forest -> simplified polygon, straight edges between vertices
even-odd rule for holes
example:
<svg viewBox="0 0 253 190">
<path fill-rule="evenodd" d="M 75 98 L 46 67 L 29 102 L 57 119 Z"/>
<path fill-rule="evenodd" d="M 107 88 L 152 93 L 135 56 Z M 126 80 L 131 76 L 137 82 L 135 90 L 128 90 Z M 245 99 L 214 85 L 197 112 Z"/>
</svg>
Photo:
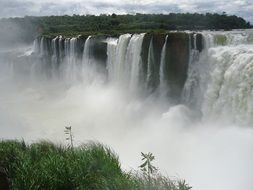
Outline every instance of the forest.
<svg viewBox="0 0 253 190">
<path fill-rule="evenodd" d="M 56 16 L 44 16 L 40 17 L 28 16 L 21 18 L 18 17 L 14 18 L 2 18 L 0 21 L 0 41 L 6 39 L 16 41 L 16 36 L 19 36 L 19 40 L 26 41 L 34 40 L 32 39 L 39 35 L 45 35 L 54 36 L 58 35 L 71 36 L 75 36 L 80 34 L 87 35 L 107 34 L 108 35 L 117 35 L 128 32 L 130 33 L 151 32 L 157 32 L 162 33 L 171 30 L 220 30 L 243 29 L 250 28 L 251 24 L 240 17 L 233 15 L 227 15 L 224 11 L 222 14 L 212 13 L 201 14 L 197 13 L 181 13 L 159 14 L 128 14 L 124 15 L 108 14 L 109 15 L 102 14 L 98 16 L 92 15 L 76 15 L 68 16 L 70 15 Z"/>
</svg>

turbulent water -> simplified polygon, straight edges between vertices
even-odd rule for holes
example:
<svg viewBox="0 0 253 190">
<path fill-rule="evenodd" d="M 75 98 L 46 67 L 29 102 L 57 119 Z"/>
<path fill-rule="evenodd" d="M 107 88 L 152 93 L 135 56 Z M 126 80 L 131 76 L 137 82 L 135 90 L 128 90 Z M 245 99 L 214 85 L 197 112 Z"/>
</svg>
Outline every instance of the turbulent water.
<svg viewBox="0 0 253 190">
<path fill-rule="evenodd" d="M 253 127 L 253 35 L 251 31 L 207 32 L 197 33 L 171 33 L 167 35 L 153 36 L 146 34 L 125 34 L 116 38 L 112 37 L 64 38 L 60 36 L 53 39 L 43 37 L 36 39 L 32 47 L 17 49 L 10 51 L 2 51 L 0 57 L 1 70 L 0 74 L 0 138 L 23 138 L 28 141 L 36 141 L 40 139 L 47 139 L 57 142 L 65 143 L 64 126 L 73 126 L 74 141 L 76 145 L 92 140 L 99 141 L 110 146 L 118 153 L 123 167 L 127 170 L 138 167 L 141 163 L 140 152 L 152 152 L 156 157 L 156 164 L 161 172 L 173 178 L 178 177 L 185 179 L 197 190 L 252 190 L 253 166 Z"/>
</svg>

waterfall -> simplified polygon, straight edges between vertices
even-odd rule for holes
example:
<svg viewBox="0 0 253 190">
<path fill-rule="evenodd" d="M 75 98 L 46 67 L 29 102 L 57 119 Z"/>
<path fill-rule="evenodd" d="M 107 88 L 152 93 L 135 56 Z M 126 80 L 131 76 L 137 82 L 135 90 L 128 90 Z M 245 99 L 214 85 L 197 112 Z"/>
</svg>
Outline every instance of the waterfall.
<svg viewBox="0 0 253 190">
<path fill-rule="evenodd" d="M 124 34 L 119 37 L 118 43 L 116 49 L 115 63 L 113 77 L 114 75 L 114 80 L 119 81 L 127 80 L 126 79 L 125 69 L 127 68 L 126 63 L 126 59 L 127 49 L 131 36 L 130 34 Z"/>
<path fill-rule="evenodd" d="M 74 65 L 75 63 L 76 65 L 76 61 L 77 55 L 76 57 L 77 51 L 76 52 L 77 44 L 77 38 L 71 38 L 70 40 L 69 55 L 70 64 Z"/>
<path fill-rule="evenodd" d="M 57 37 L 55 37 L 52 41 L 52 66 L 54 70 L 58 64 L 59 52 L 59 46 L 58 42 L 59 38 Z"/>
<path fill-rule="evenodd" d="M 129 79 L 129 89 L 133 91 L 134 90 L 138 88 L 139 83 L 140 67 L 142 59 L 141 58 L 141 50 L 143 39 L 145 35 L 146 34 L 134 34 L 131 38 L 129 42 L 129 44 L 127 48 L 126 59 L 126 67 L 127 75 Z"/>
<path fill-rule="evenodd" d="M 252 87 L 253 75 L 253 47 L 250 43 L 251 34 L 244 34 L 221 32 L 203 32 L 202 34 L 204 42 L 204 49 L 201 53 L 197 50 L 196 45 L 190 51 L 189 67 L 187 80 L 182 94 L 183 102 L 195 109 L 199 109 L 202 113 L 205 120 L 225 120 L 228 122 L 238 123 L 246 125 L 253 122 L 251 117 L 253 112 L 252 99 L 252 95 L 253 91 Z M 194 34 L 194 44 L 196 44 L 196 39 Z"/>
<path fill-rule="evenodd" d="M 162 167 L 173 175 L 177 173 L 196 189 L 236 189 L 252 190 L 252 184 L 251 179 L 253 175 L 252 165 L 253 125 L 253 35 L 245 31 L 204 31 L 200 32 L 169 32 L 165 34 L 150 33 L 142 34 L 105 35 L 72 37 L 58 36 L 51 37 L 41 36 L 34 41 L 33 53 L 27 55 L 23 47 L 21 51 L 0 52 L 1 68 L 0 72 L 1 106 L 0 122 L 2 126 L 1 135 L 5 138 L 24 138 L 31 142 L 45 137 L 54 141 L 64 142 L 63 126 L 73 126 L 76 145 L 90 139 L 102 141 L 122 151 L 120 155 L 123 159 L 130 160 L 124 166 L 134 164 L 139 165 L 136 159 L 137 152 L 146 151 L 154 152 L 159 159 L 158 168 Z M 131 153 L 124 151 L 130 147 Z"/>
<path fill-rule="evenodd" d="M 187 80 L 184 86 L 184 88 L 182 94 L 182 102 L 183 102 L 189 106 L 195 108 L 200 106 L 201 104 L 201 98 L 199 97 L 200 91 L 199 87 L 200 83 L 201 73 L 200 68 L 204 67 L 202 65 L 201 67 L 202 61 L 200 61 L 200 54 L 202 55 L 201 60 L 203 60 L 203 58 L 202 58 L 206 53 L 207 48 L 205 48 L 204 52 L 200 53 L 197 48 L 197 34 L 192 34 L 194 35 L 189 35 L 189 41 L 190 39 L 189 48 L 189 56 L 190 54 L 188 66 Z M 193 44 L 193 46 L 190 45 Z"/>
<path fill-rule="evenodd" d="M 33 43 L 33 51 L 34 53 L 39 54 L 40 52 L 40 38 L 36 38 Z"/>
<path fill-rule="evenodd" d="M 108 39 L 107 46 L 107 52 L 108 58 L 107 63 L 107 67 L 110 81 L 112 82 L 121 83 L 119 84 L 124 85 L 128 86 L 131 90 L 137 89 L 139 82 L 139 76 L 140 72 L 142 43 L 145 34 L 136 34 L 131 37 L 131 35 L 129 34 L 124 34 L 119 37 L 119 39 Z"/>
<path fill-rule="evenodd" d="M 154 85 L 152 80 L 154 79 L 154 66 L 155 62 L 154 51 L 153 42 L 153 38 L 151 38 L 149 46 L 148 55 L 148 59 L 147 74 L 146 82 L 147 84 L 147 89 L 151 88 L 152 89 Z"/>
<path fill-rule="evenodd" d="M 90 54 L 91 50 L 91 42 L 92 44 L 91 40 L 91 36 L 89 36 L 86 40 L 84 46 L 83 56 L 82 59 L 82 63 L 86 65 L 90 65 L 91 63 L 91 52 Z"/>
<path fill-rule="evenodd" d="M 109 81 L 113 82 L 117 80 L 117 76 L 119 76 L 121 75 L 118 75 L 117 70 L 117 63 L 115 59 L 117 56 L 116 52 L 118 40 L 119 39 L 111 38 L 107 40 L 107 67 L 106 67 L 108 71 L 108 75 Z"/>
<path fill-rule="evenodd" d="M 197 49 L 197 33 L 194 33 L 193 36 L 193 50 L 196 51 Z M 189 35 L 189 37 L 190 37 L 190 36 Z"/>
<path fill-rule="evenodd" d="M 40 56 L 47 56 L 48 53 L 47 52 L 48 50 L 46 46 L 46 38 L 42 36 L 40 40 L 40 47 L 39 48 Z"/>
<path fill-rule="evenodd" d="M 83 51 L 82 60 L 82 64 L 81 64 L 79 69 L 80 77 L 83 83 L 89 83 L 93 81 L 95 77 L 94 78 L 94 73 L 96 70 L 96 64 L 95 60 L 94 60 L 92 55 L 92 51 L 94 47 L 94 40 L 92 36 L 88 36 L 88 37 L 85 41 Z"/>
<path fill-rule="evenodd" d="M 76 81 L 78 77 L 78 75 L 77 71 L 79 70 L 78 67 L 77 49 L 77 38 L 66 38 L 64 42 L 64 53 L 65 57 L 63 62 L 61 66 L 61 67 L 63 71 L 63 77 L 66 77 L 69 83 L 73 82 L 71 81 Z"/>
<path fill-rule="evenodd" d="M 64 42 L 64 38 L 61 36 L 59 36 L 58 44 L 59 52 L 59 64 L 62 63 L 65 55 L 64 48 L 65 50 Z"/>
<path fill-rule="evenodd" d="M 64 48 L 65 46 L 64 50 L 64 54 L 67 60 L 67 62 L 69 62 L 68 59 L 70 55 L 70 38 L 66 38 L 64 41 Z"/>
<path fill-rule="evenodd" d="M 120 83 L 120 85 L 125 85 L 128 83 L 131 71 L 129 70 L 132 68 L 131 64 L 134 59 L 139 59 L 131 56 L 138 56 L 138 51 L 136 55 L 133 54 L 134 49 L 134 46 L 137 46 L 138 41 L 139 35 L 136 36 L 131 38 L 131 35 L 129 34 L 124 34 L 119 37 L 119 39 L 112 39 L 108 40 L 107 52 L 108 56 L 108 62 L 107 62 L 109 78 L 111 82 L 116 83 Z M 131 44 L 129 43 L 132 38 Z"/>
<path fill-rule="evenodd" d="M 204 118 L 210 120 L 214 118 L 223 118 L 221 119 L 227 118 L 229 121 L 242 124 L 248 124 L 253 122 L 252 116 L 253 112 L 253 101 L 252 97 L 253 91 L 253 45 L 244 45 L 246 46 L 235 47 L 237 46 L 226 47 L 222 47 L 212 48 L 209 53 L 210 61 L 210 73 L 211 79 L 208 84 L 203 105 Z"/>
<path fill-rule="evenodd" d="M 167 37 L 166 35 L 165 40 L 162 50 L 161 55 L 160 67 L 159 72 L 159 82 L 160 80 L 159 88 L 160 94 L 163 98 L 164 97 L 168 94 L 166 93 L 170 90 L 167 88 L 169 88 L 166 84 L 165 74 L 164 72 L 166 60 L 166 53 L 167 41 L 168 35 Z"/>
<path fill-rule="evenodd" d="M 35 40 L 34 45 L 34 53 L 40 57 L 41 64 L 36 64 L 36 72 L 45 72 L 45 68 L 53 68 L 53 74 L 57 73 L 57 68 L 60 67 L 63 72 L 62 75 L 72 81 L 79 79 L 86 80 L 93 77 L 91 73 L 96 72 L 97 57 L 101 52 L 101 44 L 106 42 L 106 57 L 104 69 L 105 69 L 110 83 L 116 83 L 132 92 L 137 90 L 141 92 L 142 86 L 147 86 L 147 94 L 152 94 L 158 84 L 154 84 L 157 77 L 160 82 L 157 91 L 163 97 L 171 96 L 168 93 L 172 84 L 175 90 L 175 85 L 180 84 L 173 81 L 182 76 L 180 69 L 184 67 L 176 64 L 183 64 L 181 57 L 174 54 L 180 52 L 174 49 L 182 46 L 186 49 L 183 43 L 177 47 L 177 38 L 181 38 L 179 34 L 167 34 L 165 40 L 161 45 L 161 39 L 153 36 L 149 38 L 144 38 L 145 34 L 124 34 L 116 38 L 109 37 L 100 43 L 101 39 L 89 36 L 82 46 L 82 61 L 78 56 L 81 42 L 79 38 L 65 38 L 59 36 L 49 40 L 45 37 L 41 37 Z M 189 51 L 187 78 L 184 84 L 181 94 L 181 102 L 194 110 L 200 110 L 206 119 L 210 116 L 217 117 L 216 113 L 220 110 L 224 113 L 230 113 L 228 117 L 235 121 L 242 122 L 245 118 L 245 122 L 251 122 L 250 115 L 252 113 L 250 93 L 251 87 L 250 79 L 251 73 L 251 56 L 252 52 L 251 47 L 253 36 L 252 34 L 243 32 L 214 32 L 206 31 L 199 33 L 188 33 L 189 42 L 187 44 Z M 156 50 L 160 55 L 160 62 L 157 63 L 157 55 Z M 157 51 L 157 44 L 160 43 L 161 50 Z M 144 75 L 140 75 L 142 70 L 146 72 Z M 229 75 L 237 76 L 236 80 Z M 89 72 L 92 67 L 93 72 Z M 244 73 L 244 77 L 239 73 Z M 226 117 L 222 113 L 221 117 Z M 170 77 L 171 74 L 175 76 Z"/>
</svg>

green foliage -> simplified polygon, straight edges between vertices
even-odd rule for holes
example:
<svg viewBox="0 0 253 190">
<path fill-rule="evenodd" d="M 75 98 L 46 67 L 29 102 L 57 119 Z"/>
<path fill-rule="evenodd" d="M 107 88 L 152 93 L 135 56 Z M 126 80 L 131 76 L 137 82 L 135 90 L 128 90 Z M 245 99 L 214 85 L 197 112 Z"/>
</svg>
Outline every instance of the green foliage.
<svg viewBox="0 0 253 190">
<path fill-rule="evenodd" d="M 214 38 L 215 44 L 219 45 L 223 45 L 223 46 L 227 44 L 227 39 L 225 35 L 217 34 L 217 36 L 216 34 Z"/>
<path fill-rule="evenodd" d="M 198 30 L 211 29 L 215 30 L 220 29 L 224 29 L 224 30 L 249 28 L 251 27 L 250 23 L 245 21 L 243 18 L 233 15 L 210 13 L 203 14 L 193 13 L 181 13 L 159 14 L 142 14 L 136 13 L 138 14 L 115 15 L 117 14 L 108 15 L 102 14 L 98 16 L 90 15 L 76 15 L 70 16 L 66 15 L 60 16 L 53 16 L 35 17 L 27 16 L 23 18 L 18 18 L 0 19 L 0 33 L 6 34 L 17 26 L 22 34 L 22 39 L 26 40 L 37 35 L 41 34 L 49 36 L 62 35 L 69 37 L 70 36 L 77 36 L 78 34 L 89 35 L 105 34 L 112 35 L 118 35 L 124 33 L 134 33 L 154 31 L 181 30 Z"/>
<path fill-rule="evenodd" d="M 157 171 L 157 168 L 154 166 L 153 166 L 151 162 L 155 159 L 155 158 L 151 152 L 150 154 L 150 152 L 146 154 L 141 152 L 142 158 L 142 160 L 145 162 L 139 166 L 143 172 L 148 174 L 148 176 L 149 176 Z"/>
<path fill-rule="evenodd" d="M 144 173 L 142 175 L 138 174 L 134 176 L 138 179 L 140 189 L 149 190 L 189 190 L 192 188 L 187 184 L 186 184 L 185 180 L 180 181 L 173 181 L 168 178 L 165 177 L 158 173 L 158 169 L 154 166 L 152 165 L 152 161 L 156 160 L 155 159 L 155 156 L 151 153 L 150 152 L 146 154 L 145 153 L 141 153 L 144 163 L 139 166 L 142 169 L 140 170 Z"/>
<path fill-rule="evenodd" d="M 64 132 L 66 136 L 67 134 L 66 141 L 69 142 L 69 147 L 72 148 L 73 148 L 73 140 L 72 127 L 70 126 L 66 126 Z"/>
<path fill-rule="evenodd" d="M 183 179 L 182 181 L 178 180 L 172 180 L 159 174 L 155 174 L 153 177 L 149 178 L 145 175 L 144 175 L 139 174 L 135 175 L 135 178 L 138 183 L 138 189 L 145 190 L 189 190 L 193 187 L 190 187 Z"/>
<path fill-rule="evenodd" d="M 121 170 L 118 158 L 109 148 L 97 143 L 90 143 L 71 149 L 45 141 L 28 145 L 23 142 L 13 141 L 0 141 L 0 166 L 6 170 L 9 178 L 11 189 L 16 190 L 99 190 L 145 190 L 152 186 L 153 189 L 164 190 L 189 190 L 188 185 L 179 181 L 173 181 L 159 175 L 153 176 L 148 179 L 146 175 L 142 175 L 130 173 L 126 173 Z"/>
</svg>

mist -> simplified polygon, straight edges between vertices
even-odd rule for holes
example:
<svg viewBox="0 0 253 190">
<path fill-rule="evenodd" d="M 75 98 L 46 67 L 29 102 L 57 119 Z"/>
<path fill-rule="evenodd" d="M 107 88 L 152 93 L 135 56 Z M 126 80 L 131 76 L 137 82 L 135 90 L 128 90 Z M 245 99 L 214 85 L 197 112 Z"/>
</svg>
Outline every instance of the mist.
<svg viewBox="0 0 253 190">
<path fill-rule="evenodd" d="M 15 17 L 17 18 L 1 18 L 0 16 L 0 53 L 8 50 L 9 51 L 13 51 L 13 50 L 17 51 L 17 49 L 23 49 L 28 46 L 32 43 L 34 38 L 38 35 L 36 30 L 37 30 L 36 24 L 32 23 L 32 21 L 28 19 Z"/>
<path fill-rule="evenodd" d="M 156 157 L 154 165 L 158 166 L 160 172 L 172 178 L 183 178 L 196 190 L 236 190 L 240 189 L 249 190 L 253 189 L 252 179 L 253 175 L 253 167 L 252 163 L 253 157 L 252 147 L 253 141 L 253 131 L 250 125 L 240 125 L 240 123 L 221 119 L 207 119 L 198 117 L 194 110 L 184 105 L 174 105 L 164 98 L 160 98 L 155 94 L 142 94 L 137 91 L 130 91 L 118 83 L 108 82 L 105 75 L 91 66 L 85 66 L 85 70 L 80 73 L 82 77 L 77 79 L 65 74 L 66 66 L 59 67 L 60 74 L 55 76 L 48 76 L 47 72 L 43 72 L 35 60 L 27 58 L 31 54 L 32 44 L 30 48 L 23 48 L 23 52 L 15 53 L 19 61 L 6 62 L 2 55 L 0 65 L 1 69 L 0 74 L 0 139 L 23 139 L 27 142 L 35 142 L 44 139 L 59 143 L 66 144 L 64 133 L 64 126 L 72 126 L 75 146 L 91 141 L 98 141 L 109 146 L 118 154 L 123 168 L 127 171 L 136 170 L 141 163 L 140 152 L 152 152 Z M 80 72 L 80 68 L 76 68 L 73 72 Z"/>
</svg>

